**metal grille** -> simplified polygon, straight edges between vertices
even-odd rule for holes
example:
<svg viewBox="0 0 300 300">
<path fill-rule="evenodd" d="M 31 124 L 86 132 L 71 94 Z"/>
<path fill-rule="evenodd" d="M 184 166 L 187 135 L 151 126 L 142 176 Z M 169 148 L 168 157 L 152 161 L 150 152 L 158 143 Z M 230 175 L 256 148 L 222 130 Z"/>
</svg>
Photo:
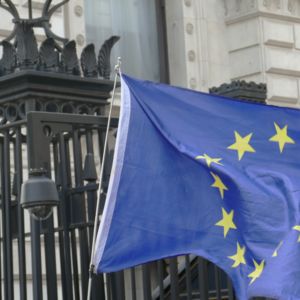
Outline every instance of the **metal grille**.
<svg viewBox="0 0 300 300">
<path fill-rule="evenodd" d="M 28 177 L 27 150 L 27 134 L 26 121 L 5 125 L 0 128 L 1 132 L 0 148 L 1 154 L 1 217 L 2 221 L 1 236 L 1 255 L 2 259 L 1 274 L 3 282 L 0 299 L 44 299 L 85 299 L 87 289 L 88 271 L 92 229 L 98 184 L 94 156 L 100 157 L 105 119 L 101 126 L 85 127 L 77 126 L 68 132 L 61 132 L 50 138 L 51 168 L 51 173 L 56 182 L 60 197 L 60 204 L 50 219 L 46 221 L 37 221 L 32 218 L 20 207 L 20 189 L 22 181 Z M 104 298 L 103 281 L 99 275 L 94 286 L 94 294 Z M 38 145 L 42 150 L 45 145 Z M 36 144 L 44 142 L 36 140 Z M 52 134 L 47 131 L 45 135 Z"/>
</svg>

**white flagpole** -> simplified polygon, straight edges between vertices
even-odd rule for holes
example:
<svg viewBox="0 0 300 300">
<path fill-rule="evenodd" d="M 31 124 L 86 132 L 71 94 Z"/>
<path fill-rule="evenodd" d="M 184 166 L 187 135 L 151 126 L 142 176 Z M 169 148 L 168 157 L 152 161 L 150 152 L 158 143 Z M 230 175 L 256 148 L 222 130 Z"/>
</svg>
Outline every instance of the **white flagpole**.
<svg viewBox="0 0 300 300">
<path fill-rule="evenodd" d="M 87 300 L 90 300 L 91 296 L 92 279 L 95 267 L 93 263 L 93 260 L 95 252 L 95 245 L 98 226 L 97 227 L 100 209 L 100 198 L 102 191 L 103 178 L 104 168 L 106 157 L 108 138 L 111 120 L 113 104 L 114 104 L 117 79 L 120 74 L 121 64 L 121 59 L 119 56 L 117 65 L 115 67 L 115 75 L 111 102 L 109 112 L 107 125 L 104 145 L 103 148 L 103 153 L 101 163 L 100 175 L 99 180 L 99 186 L 97 194 L 97 202 L 94 222 L 94 226 L 92 243 L 90 263 L 89 271 L 88 292 L 87 296 Z"/>
</svg>

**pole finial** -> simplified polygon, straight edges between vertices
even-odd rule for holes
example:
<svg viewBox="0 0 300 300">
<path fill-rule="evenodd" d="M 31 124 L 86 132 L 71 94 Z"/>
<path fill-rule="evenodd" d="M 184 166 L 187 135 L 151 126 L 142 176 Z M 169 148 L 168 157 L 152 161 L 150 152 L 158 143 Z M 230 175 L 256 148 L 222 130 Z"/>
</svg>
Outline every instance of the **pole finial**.
<svg viewBox="0 0 300 300">
<path fill-rule="evenodd" d="M 122 61 L 121 57 L 118 57 L 117 60 L 117 64 L 115 66 L 115 72 L 120 75 L 121 71 L 121 67 Z"/>
</svg>

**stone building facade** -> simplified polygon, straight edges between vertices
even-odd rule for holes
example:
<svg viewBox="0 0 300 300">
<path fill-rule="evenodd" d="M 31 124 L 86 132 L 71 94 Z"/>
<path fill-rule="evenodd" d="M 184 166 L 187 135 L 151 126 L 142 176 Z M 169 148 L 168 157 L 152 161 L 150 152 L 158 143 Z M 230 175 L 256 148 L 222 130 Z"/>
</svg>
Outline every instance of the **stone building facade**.
<svg viewBox="0 0 300 300">
<path fill-rule="evenodd" d="M 205 91 L 212 86 L 216 86 L 232 80 L 243 80 L 267 83 L 268 92 L 268 104 L 299 107 L 299 67 L 300 15 L 300 2 L 296 0 L 246 0 L 174 1 L 167 1 L 167 19 L 171 83 Z"/>
</svg>

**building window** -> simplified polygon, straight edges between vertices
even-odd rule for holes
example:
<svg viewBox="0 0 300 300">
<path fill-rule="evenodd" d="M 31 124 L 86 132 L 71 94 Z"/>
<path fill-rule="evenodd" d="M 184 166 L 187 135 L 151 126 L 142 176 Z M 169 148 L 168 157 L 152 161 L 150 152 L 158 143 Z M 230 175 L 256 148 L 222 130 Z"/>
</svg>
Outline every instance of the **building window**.
<svg viewBox="0 0 300 300">
<path fill-rule="evenodd" d="M 100 49 L 103 41 L 113 35 L 118 35 L 122 38 L 114 47 L 112 53 L 112 64 L 115 62 L 118 56 L 122 56 L 122 69 L 124 73 L 142 79 L 157 81 L 161 81 L 161 73 L 159 49 L 160 49 L 159 42 L 157 20 L 157 7 L 155 1 L 143 0 L 90 0 L 85 2 L 86 34 L 88 43 L 95 43 L 96 49 Z"/>
</svg>

